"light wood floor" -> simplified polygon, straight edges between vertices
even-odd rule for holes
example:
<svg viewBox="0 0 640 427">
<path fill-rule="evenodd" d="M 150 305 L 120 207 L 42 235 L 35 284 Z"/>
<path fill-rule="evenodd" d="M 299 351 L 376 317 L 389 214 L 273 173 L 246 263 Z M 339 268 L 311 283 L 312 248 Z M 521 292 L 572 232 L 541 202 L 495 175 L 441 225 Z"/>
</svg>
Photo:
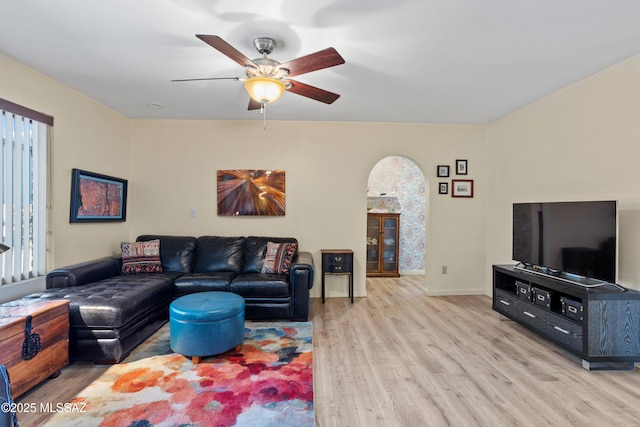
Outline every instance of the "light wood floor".
<svg viewBox="0 0 640 427">
<path fill-rule="evenodd" d="M 321 427 L 428 426 L 640 426 L 640 369 L 633 372 L 588 372 L 581 367 L 580 360 L 531 333 L 513 322 L 501 319 L 491 308 L 491 298 L 480 296 L 428 297 L 422 289 L 423 278 L 419 276 L 404 276 L 398 279 L 367 279 L 368 298 L 357 298 L 353 305 L 347 298 L 329 298 L 324 305 L 320 299 L 312 299 L 311 309 L 314 332 L 314 377 L 316 424 Z M 76 394 L 107 368 L 83 363 L 76 363 L 64 369 L 60 378 L 47 381 L 21 398 L 19 402 L 64 402 Z M 20 414 L 21 427 L 35 426 L 48 416 L 42 413 Z"/>
<path fill-rule="evenodd" d="M 317 426 L 386 426 L 640 426 L 640 370 L 621 372 L 590 372 L 582 369 L 580 360 L 538 337 L 511 321 L 503 320 L 491 308 L 491 298 L 481 296 L 428 297 L 422 289 L 423 277 L 405 276 L 399 279 L 367 279 L 368 297 L 359 299 L 352 305 L 345 299 L 328 299 L 324 306 L 318 299 L 312 302 L 314 333 L 314 376 Z"/>
</svg>

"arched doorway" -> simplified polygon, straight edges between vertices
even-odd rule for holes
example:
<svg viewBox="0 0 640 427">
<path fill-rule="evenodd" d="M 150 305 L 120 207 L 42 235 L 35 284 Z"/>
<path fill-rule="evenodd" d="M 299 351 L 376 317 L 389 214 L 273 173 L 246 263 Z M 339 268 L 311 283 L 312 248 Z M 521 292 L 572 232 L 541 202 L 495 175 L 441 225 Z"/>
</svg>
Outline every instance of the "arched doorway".
<svg viewBox="0 0 640 427">
<path fill-rule="evenodd" d="M 422 170 L 411 160 L 401 156 L 389 156 L 379 161 L 372 169 L 369 175 L 367 193 L 368 207 L 373 211 L 397 211 L 401 213 L 400 220 L 400 237 L 398 265 L 400 274 L 425 274 L 425 241 L 426 237 L 427 187 Z"/>
</svg>

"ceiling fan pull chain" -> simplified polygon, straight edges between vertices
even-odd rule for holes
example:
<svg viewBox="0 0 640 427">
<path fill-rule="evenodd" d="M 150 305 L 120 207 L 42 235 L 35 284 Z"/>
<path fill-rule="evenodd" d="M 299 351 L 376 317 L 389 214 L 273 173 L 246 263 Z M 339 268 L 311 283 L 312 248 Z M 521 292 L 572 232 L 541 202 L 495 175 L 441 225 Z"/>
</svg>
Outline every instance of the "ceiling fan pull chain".
<svg viewBox="0 0 640 427">
<path fill-rule="evenodd" d="M 262 101 L 261 104 L 261 111 L 263 115 L 263 130 L 265 130 L 267 129 L 266 124 L 266 102 Z"/>
</svg>

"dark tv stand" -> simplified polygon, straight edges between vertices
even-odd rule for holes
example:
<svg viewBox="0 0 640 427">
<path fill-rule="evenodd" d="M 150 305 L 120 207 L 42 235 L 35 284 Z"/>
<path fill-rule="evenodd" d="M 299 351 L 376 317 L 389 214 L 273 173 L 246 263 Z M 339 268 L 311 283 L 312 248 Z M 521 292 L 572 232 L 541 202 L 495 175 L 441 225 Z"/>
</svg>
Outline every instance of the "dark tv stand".
<svg viewBox="0 0 640 427">
<path fill-rule="evenodd" d="M 640 362 L 640 292 L 627 289 L 623 291 L 615 287 L 605 286 L 586 287 L 564 280 L 560 277 L 538 274 L 508 265 L 493 265 L 493 309 L 582 359 L 582 366 L 588 370 L 616 369 L 635 370 L 635 362 Z M 567 302 L 570 306 L 568 312 Z"/>
</svg>

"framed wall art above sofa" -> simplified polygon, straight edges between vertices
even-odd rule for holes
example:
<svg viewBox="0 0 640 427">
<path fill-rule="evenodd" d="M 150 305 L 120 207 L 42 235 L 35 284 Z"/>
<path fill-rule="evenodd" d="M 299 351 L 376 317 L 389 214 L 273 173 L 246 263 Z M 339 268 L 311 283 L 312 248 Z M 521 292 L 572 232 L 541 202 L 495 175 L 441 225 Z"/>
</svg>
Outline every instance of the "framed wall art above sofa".
<svg viewBox="0 0 640 427">
<path fill-rule="evenodd" d="M 247 215 L 266 216 L 285 216 L 285 170 L 266 170 L 256 169 L 254 170 L 217 170 L 217 208 L 219 216 L 243 216 Z"/>
<path fill-rule="evenodd" d="M 70 223 L 93 222 L 125 222 L 126 216 L 127 188 L 128 184 L 127 180 L 77 169 L 72 169 Z"/>
</svg>

